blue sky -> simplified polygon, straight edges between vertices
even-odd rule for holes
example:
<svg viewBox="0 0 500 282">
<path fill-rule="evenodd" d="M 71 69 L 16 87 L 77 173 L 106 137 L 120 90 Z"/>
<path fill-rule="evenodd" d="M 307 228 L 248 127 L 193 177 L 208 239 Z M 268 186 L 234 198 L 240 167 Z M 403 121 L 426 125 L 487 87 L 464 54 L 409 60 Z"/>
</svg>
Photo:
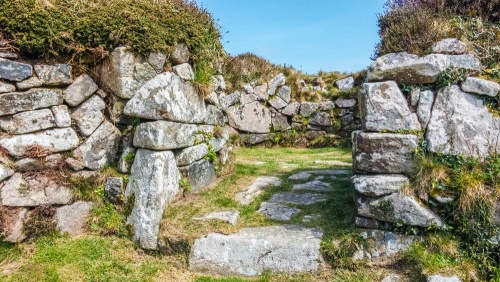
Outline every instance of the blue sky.
<svg viewBox="0 0 500 282">
<path fill-rule="evenodd" d="M 316 74 L 319 70 L 328 71 L 339 71 L 352 72 L 364 69 L 371 64 L 370 57 L 373 53 L 374 47 L 378 41 L 377 14 L 382 12 L 384 0 L 229 0 L 196 0 L 197 3 L 209 11 L 218 22 L 221 27 L 225 49 L 232 55 L 251 52 L 263 57 L 276 64 L 286 64 L 310 74 Z"/>
</svg>

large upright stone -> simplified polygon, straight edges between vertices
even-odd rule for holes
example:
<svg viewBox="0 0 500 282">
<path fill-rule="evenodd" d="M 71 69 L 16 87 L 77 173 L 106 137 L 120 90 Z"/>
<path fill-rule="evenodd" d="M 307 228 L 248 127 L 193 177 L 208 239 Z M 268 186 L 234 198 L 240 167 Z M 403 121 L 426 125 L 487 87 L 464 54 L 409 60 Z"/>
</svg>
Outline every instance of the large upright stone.
<svg viewBox="0 0 500 282">
<path fill-rule="evenodd" d="M 39 110 L 22 112 L 15 114 L 11 116 L 6 116 L 0 117 L 0 129 L 12 134 L 21 134 L 33 132 L 54 127 L 56 126 L 55 122 L 54 117 L 50 109 L 43 109 Z"/>
<path fill-rule="evenodd" d="M 318 271 L 323 260 L 322 256 L 319 250 L 322 234 L 318 231 L 301 227 L 288 225 L 241 229 L 237 234 L 227 235 L 212 233 L 195 241 L 189 260 L 189 270 L 197 272 L 203 272 L 222 275 L 236 275 L 253 276 L 262 274 L 265 270 L 288 273 L 313 272 Z"/>
<path fill-rule="evenodd" d="M 192 189 L 197 190 L 205 187 L 215 181 L 217 177 L 215 169 L 214 164 L 207 160 L 203 159 L 195 162 L 185 167 L 179 167 L 179 170 L 183 176 L 187 178 Z"/>
<path fill-rule="evenodd" d="M 132 227 L 134 240 L 138 242 L 141 248 L 154 250 L 158 248 L 158 238 L 159 226 L 164 210 L 178 192 L 180 176 L 175 160 L 174 154 L 169 151 L 152 151 L 143 149 L 139 149 L 136 154 L 135 160 L 132 166 L 131 173 L 125 194 L 126 199 L 134 198 L 134 206 L 128 220 Z"/>
<path fill-rule="evenodd" d="M 98 170 L 104 168 L 106 165 L 115 160 L 121 136 L 120 130 L 108 121 L 104 121 L 85 142 L 73 151 L 74 158 L 83 162 L 84 166 L 93 170 Z"/>
<path fill-rule="evenodd" d="M 76 148 L 79 143 L 79 139 L 75 131 L 71 128 L 59 128 L 55 129 L 50 129 L 45 131 L 34 133 L 2 138 L 0 140 L 0 146 L 6 149 L 9 153 L 11 155 L 15 157 L 21 157 L 27 154 L 26 150 L 34 146 L 38 146 L 40 149 L 47 150 L 51 152 L 58 152 L 67 151 Z"/>
<path fill-rule="evenodd" d="M 64 101 L 71 106 L 76 106 L 78 105 L 98 90 L 98 87 L 93 80 L 88 74 L 83 74 L 76 79 L 67 89 L 63 91 Z"/>
<path fill-rule="evenodd" d="M 34 69 L 38 77 L 42 82 L 43 85 L 48 86 L 59 86 L 71 84 L 73 82 L 72 77 L 72 66 L 65 64 L 55 64 L 53 65 L 35 65 Z"/>
<path fill-rule="evenodd" d="M 376 197 L 391 194 L 399 191 L 403 188 L 410 185 L 409 178 L 403 175 L 356 175 L 351 178 L 356 192 L 371 197 Z"/>
<path fill-rule="evenodd" d="M 185 124 L 166 121 L 157 121 L 153 122 L 142 123 L 136 127 L 133 144 L 137 147 L 155 150 L 167 150 L 190 147 L 194 145 L 196 139 L 195 136 L 198 130 L 198 126 L 191 124 Z"/>
<path fill-rule="evenodd" d="M 0 58 L 0 78 L 12 81 L 21 81 L 32 76 L 33 72 L 33 69 L 31 65 L 8 60 L 6 59 Z"/>
<path fill-rule="evenodd" d="M 3 94 L 0 94 L 0 116 L 12 114 L 23 111 L 28 111 L 37 109 L 50 107 L 55 105 L 59 105 L 63 103 L 62 92 L 61 90 L 53 89 L 32 89 L 25 92 L 15 92 Z"/>
<path fill-rule="evenodd" d="M 423 84 L 436 82 L 439 73 L 449 68 L 453 68 L 464 69 L 472 71 L 480 71 L 481 67 L 479 59 L 471 55 L 455 55 L 433 54 L 421 57 L 403 52 L 401 53 L 391 53 L 380 57 L 369 67 L 367 75 L 368 81 L 394 80 L 399 83 L 416 84 Z"/>
<path fill-rule="evenodd" d="M 435 97 L 434 93 L 429 90 L 425 90 L 427 91 L 422 91 L 419 96 L 417 111 L 417 116 L 422 128 L 426 128 L 430 120 Z"/>
<path fill-rule="evenodd" d="M 456 85 L 453 85 L 439 90 L 434 105 L 426 136 L 427 146 L 430 151 L 448 154 L 463 154 L 469 156 L 484 156 L 495 151 L 499 135 L 500 120 L 492 115 L 484 105 L 482 100 L 464 92 Z"/>
<path fill-rule="evenodd" d="M 103 62 L 99 69 L 99 76 L 103 85 L 117 96 L 124 99 L 129 99 L 133 97 L 138 89 L 145 83 L 157 75 L 155 69 L 148 63 L 146 59 L 136 55 L 130 51 L 125 47 L 118 47 L 111 53 L 110 58 Z"/>
<path fill-rule="evenodd" d="M 176 75 L 169 72 L 165 72 L 156 76 L 141 87 L 130 101 L 126 105 L 124 111 L 127 115 L 139 117 L 147 119 L 165 120 L 189 123 L 202 123 L 206 115 L 206 110 L 203 97 L 199 95 L 191 83 L 184 81 Z"/>
<path fill-rule="evenodd" d="M 418 137 L 414 135 L 398 134 L 370 133 L 355 131 L 353 134 L 353 168 L 356 173 L 382 173 L 397 174 L 401 173 L 408 174 L 412 172 L 414 167 L 414 152 L 418 146 Z"/>
<path fill-rule="evenodd" d="M 94 95 L 75 109 L 71 115 L 77 126 L 79 130 L 83 136 L 89 136 L 97 129 L 104 119 L 104 116 L 102 112 L 106 107 L 106 105 L 102 99 L 98 95 Z"/>
<path fill-rule="evenodd" d="M 395 81 L 391 81 L 376 83 L 364 83 L 359 94 L 359 100 L 362 123 L 364 131 L 386 131 L 409 130 L 421 130 L 421 126 L 418 120 L 417 115 L 411 112 L 409 108 L 406 100 Z"/>
<path fill-rule="evenodd" d="M 250 132 L 255 133 L 270 133 L 270 127 L 272 122 L 271 118 L 270 111 L 258 102 L 254 102 L 252 103 L 240 106 L 236 106 L 228 108 L 227 112 L 229 123 L 231 126 L 242 131 Z"/>
</svg>

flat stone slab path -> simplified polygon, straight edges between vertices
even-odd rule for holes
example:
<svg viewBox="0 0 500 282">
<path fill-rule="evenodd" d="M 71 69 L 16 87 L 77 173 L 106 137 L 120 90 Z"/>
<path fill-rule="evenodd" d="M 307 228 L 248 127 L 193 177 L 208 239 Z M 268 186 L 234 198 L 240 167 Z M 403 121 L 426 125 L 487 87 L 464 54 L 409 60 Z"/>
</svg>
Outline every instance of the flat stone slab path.
<svg viewBox="0 0 500 282">
<path fill-rule="evenodd" d="M 318 180 L 315 180 L 301 184 L 297 184 L 293 185 L 292 190 L 296 191 L 305 190 L 319 192 L 327 192 L 332 191 L 332 187 L 329 183 Z"/>
<path fill-rule="evenodd" d="M 284 193 L 278 193 L 273 195 L 269 202 L 276 203 L 284 204 L 301 205 L 311 205 L 317 203 L 322 202 L 327 200 L 326 196 L 321 194 L 315 194 L 309 193 L 301 194 L 286 192 Z"/>
<path fill-rule="evenodd" d="M 264 215 L 268 218 L 275 220 L 283 221 L 287 221 L 291 220 L 292 217 L 300 212 L 300 209 L 294 208 L 284 205 L 276 203 L 262 202 L 258 211 L 257 212 L 261 213 Z"/>
<path fill-rule="evenodd" d="M 240 203 L 246 205 L 250 204 L 253 199 L 262 193 L 262 189 L 269 186 L 281 186 L 281 181 L 278 177 L 261 176 L 263 177 L 258 177 L 255 181 L 242 192 L 236 194 L 236 200 Z"/>
</svg>

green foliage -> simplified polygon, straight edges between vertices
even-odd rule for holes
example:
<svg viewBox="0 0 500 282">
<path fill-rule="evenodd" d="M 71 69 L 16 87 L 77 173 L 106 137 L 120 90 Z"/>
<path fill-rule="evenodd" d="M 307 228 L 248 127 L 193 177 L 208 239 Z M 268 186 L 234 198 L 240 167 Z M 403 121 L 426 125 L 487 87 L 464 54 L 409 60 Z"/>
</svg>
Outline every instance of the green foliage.
<svg viewBox="0 0 500 282">
<path fill-rule="evenodd" d="M 466 79 L 469 74 L 466 69 L 449 68 L 448 69 L 439 73 L 435 85 L 437 89 L 446 87 L 451 85 L 455 85 L 461 83 Z"/>
<path fill-rule="evenodd" d="M 211 144 L 207 144 L 208 148 L 208 152 L 204 159 L 210 161 L 210 162 L 214 162 L 217 158 L 217 154 L 214 149 L 212 145 Z"/>
<path fill-rule="evenodd" d="M 187 178 L 184 177 L 179 180 L 179 189 L 183 196 L 188 192 L 192 191 L 192 187 Z"/>
<path fill-rule="evenodd" d="M 339 267 L 354 270 L 356 265 L 352 258 L 356 251 L 366 247 L 366 240 L 357 232 L 351 232 L 353 233 L 348 233 L 341 236 L 340 239 L 329 242 L 322 242 L 321 247 L 322 254 L 323 254 L 326 261 L 335 267 Z"/>
<path fill-rule="evenodd" d="M 133 161 L 135 157 L 135 152 L 131 152 L 127 153 L 124 157 L 123 155 L 123 161 L 128 162 L 133 162 Z"/>
<path fill-rule="evenodd" d="M 252 53 L 245 53 L 232 57 L 228 57 L 224 65 L 224 73 L 226 85 L 228 92 L 231 92 L 242 88 L 243 84 L 248 83 L 255 82 L 258 84 L 264 83 L 270 80 L 281 71 L 281 67 L 271 63 L 267 60 Z"/>
</svg>

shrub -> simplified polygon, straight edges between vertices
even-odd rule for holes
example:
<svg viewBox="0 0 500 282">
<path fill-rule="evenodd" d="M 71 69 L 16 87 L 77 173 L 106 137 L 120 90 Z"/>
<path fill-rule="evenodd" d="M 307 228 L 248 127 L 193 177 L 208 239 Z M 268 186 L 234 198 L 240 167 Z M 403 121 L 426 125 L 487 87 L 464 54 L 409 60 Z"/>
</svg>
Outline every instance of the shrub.
<svg viewBox="0 0 500 282">
<path fill-rule="evenodd" d="M 271 63 L 267 60 L 252 53 L 247 53 L 241 54 L 234 57 L 228 57 L 226 62 L 224 65 L 224 70 L 226 85 L 229 92 L 231 92 L 242 88 L 243 84 L 248 83 L 255 82 L 258 84 L 264 83 L 270 80 L 281 71 L 281 67 Z"/>
</svg>

